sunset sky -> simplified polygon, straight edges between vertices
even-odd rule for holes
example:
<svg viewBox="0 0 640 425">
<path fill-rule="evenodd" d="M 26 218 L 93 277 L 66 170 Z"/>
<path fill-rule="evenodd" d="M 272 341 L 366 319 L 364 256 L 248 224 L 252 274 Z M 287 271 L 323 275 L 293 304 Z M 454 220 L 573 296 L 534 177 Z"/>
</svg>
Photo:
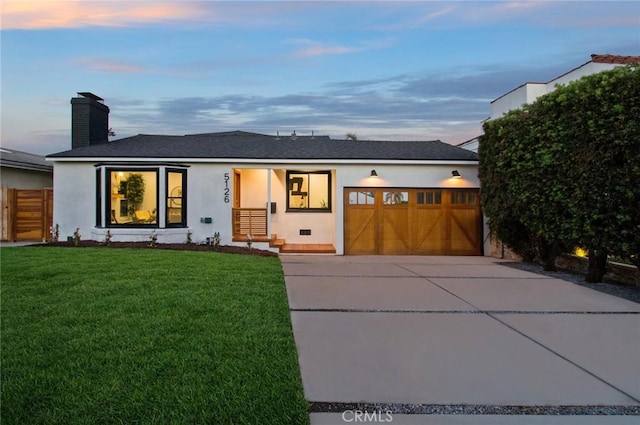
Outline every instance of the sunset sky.
<svg viewBox="0 0 640 425">
<path fill-rule="evenodd" d="M 439 139 L 454 145 L 481 134 L 481 122 L 490 115 L 490 101 L 528 81 L 547 81 L 590 60 L 590 54 L 640 55 L 640 2 L 524 1 L 450 1 L 446 2 L 354 1 L 170 1 L 2 0 L 1 43 L 1 146 L 44 155 L 70 149 L 70 98 L 86 90 L 104 98 L 111 110 L 110 123 L 118 138 L 139 134 L 186 134 L 235 130 L 274 134 L 321 134 L 340 139 L 353 132 L 363 139 L 418 140 Z"/>
</svg>

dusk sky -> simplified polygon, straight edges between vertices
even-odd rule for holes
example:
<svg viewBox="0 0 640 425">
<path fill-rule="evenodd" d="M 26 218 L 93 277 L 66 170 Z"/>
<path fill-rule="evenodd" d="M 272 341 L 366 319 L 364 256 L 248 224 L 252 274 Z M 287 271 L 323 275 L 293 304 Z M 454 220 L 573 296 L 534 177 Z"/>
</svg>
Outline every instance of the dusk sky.
<svg viewBox="0 0 640 425">
<path fill-rule="evenodd" d="M 347 133 L 356 133 L 359 139 L 416 140 L 441 140 L 455 145 L 482 133 L 481 121 L 490 116 L 490 101 L 528 81 L 545 82 L 589 61 L 591 54 L 640 55 L 640 1 L 605 2 L 557 1 L 402 2 L 398 1 L 170 1 L 2 0 L 1 63 L 1 144 L 5 147 L 44 155 L 70 149 L 70 98 L 88 90 L 103 98 L 111 110 L 110 123 L 117 139 L 137 134 L 187 134 L 239 130 L 270 134 L 317 134 L 343 140 Z"/>
</svg>

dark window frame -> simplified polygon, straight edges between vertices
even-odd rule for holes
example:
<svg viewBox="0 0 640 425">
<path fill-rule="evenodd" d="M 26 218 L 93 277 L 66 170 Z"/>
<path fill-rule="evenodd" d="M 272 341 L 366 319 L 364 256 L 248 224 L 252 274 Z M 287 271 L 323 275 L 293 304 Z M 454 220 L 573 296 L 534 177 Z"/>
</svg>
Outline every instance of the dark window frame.
<svg viewBox="0 0 640 425">
<path fill-rule="evenodd" d="M 187 226 L 187 169 L 165 168 L 165 189 L 166 193 L 165 200 L 166 203 L 165 208 L 165 228 L 183 228 Z M 170 212 L 170 208 L 176 208 L 171 206 L 171 192 L 172 188 L 169 187 L 169 174 L 171 173 L 182 174 L 182 191 L 180 208 L 181 208 L 181 223 L 169 223 Z"/>
<path fill-rule="evenodd" d="M 331 170 L 323 171 L 309 171 L 287 170 L 286 173 L 286 212 L 287 212 L 332 213 L 332 174 Z M 307 176 L 315 174 L 318 175 L 327 175 L 327 207 L 325 208 L 310 207 L 306 208 L 298 208 L 290 206 L 291 187 L 290 180 L 290 174 L 306 174 Z M 312 191 L 308 187 L 309 192 Z M 310 193 L 306 195 L 310 197 Z"/>
<path fill-rule="evenodd" d="M 160 199 L 159 195 L 160 171 L 158 167 L 143 168 L 113 167 L 105 167 L 104 189 L 105 199 L 104 198 L 105 224 L 105 228 L 159 228 L 159 216 Z M 112 208 L 111 197 L 111 177 L 113 172 L 133 173 L 154 172 L 156 177 L 156 203 L 155 207 L 156 215 L 156 223 L 111 223 L 111 212 Z"/>
</svg>

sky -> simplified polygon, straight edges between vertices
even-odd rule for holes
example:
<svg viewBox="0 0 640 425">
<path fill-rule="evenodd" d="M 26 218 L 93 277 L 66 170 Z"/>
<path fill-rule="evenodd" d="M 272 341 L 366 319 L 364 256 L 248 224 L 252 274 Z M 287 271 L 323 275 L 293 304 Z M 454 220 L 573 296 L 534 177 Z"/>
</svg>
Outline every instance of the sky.
<svg viewBox="0 0 640 425">
<path fill-rule="evenodd" d="M 11 0 L 1 0 L 0 79 L 1 146 L 43 155 L 70 149 L 71 99 L 78 92 L 91 92 L 103 98 L 110 109 L 110 126 L 116 134 L 113 140 L 138 134 L 190 134 L 238 130 L 268 134 L 326 135 L 343 140 L 347 133 L 355 133 L 360 140 L 440 140 L 455 145 L 482 134 L 482 121 L 490 116 L 490 102 L 526 82 L 546 82 L 589 61 L 591 54 L 640 55 L 640 2 L 636 1 L 291 1 Z"/>
</svg>

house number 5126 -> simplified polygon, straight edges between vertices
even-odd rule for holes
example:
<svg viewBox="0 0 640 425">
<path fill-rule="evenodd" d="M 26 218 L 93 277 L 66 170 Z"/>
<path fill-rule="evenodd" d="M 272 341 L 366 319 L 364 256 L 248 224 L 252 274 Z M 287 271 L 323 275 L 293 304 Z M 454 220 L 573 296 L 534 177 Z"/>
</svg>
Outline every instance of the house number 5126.
<svg viewBox="0 0 640 425">
<path fill-rule="evenodd" d="M 229 203 L 230 201 L 230 192 L 229 183 L 230 177 L 229 173 L 225 173 L 224 176 L 225 187 L 224 188 L 224 201 L 225 203 Z"/>
</svg>

